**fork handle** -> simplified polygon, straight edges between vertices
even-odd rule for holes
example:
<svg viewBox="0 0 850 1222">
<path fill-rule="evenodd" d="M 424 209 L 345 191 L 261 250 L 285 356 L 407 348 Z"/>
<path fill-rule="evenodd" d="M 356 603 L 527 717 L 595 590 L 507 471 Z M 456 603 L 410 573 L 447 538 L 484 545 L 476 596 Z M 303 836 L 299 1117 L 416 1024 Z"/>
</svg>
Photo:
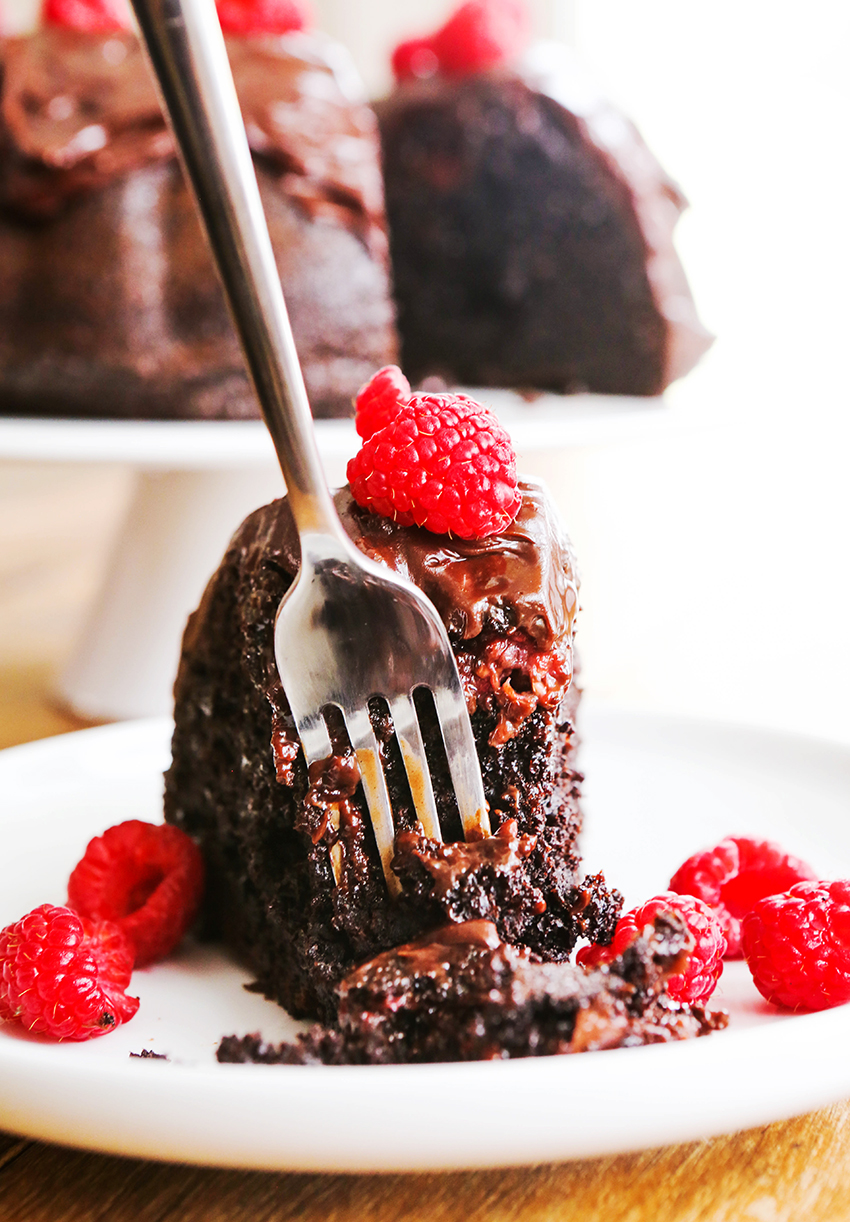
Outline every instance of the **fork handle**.
<svg viewBox="0 0 850 1222">
<path fill-rule="evenodd" d="M 187 175 L 192 185 L 262 413 L 277 452 L 299 533 L 325 533 L 347 540 L 328 491 L 315 440 L 311 412 L 280 283 L 228 58 L 213 0 L 131 0 Z"/>
</svg>

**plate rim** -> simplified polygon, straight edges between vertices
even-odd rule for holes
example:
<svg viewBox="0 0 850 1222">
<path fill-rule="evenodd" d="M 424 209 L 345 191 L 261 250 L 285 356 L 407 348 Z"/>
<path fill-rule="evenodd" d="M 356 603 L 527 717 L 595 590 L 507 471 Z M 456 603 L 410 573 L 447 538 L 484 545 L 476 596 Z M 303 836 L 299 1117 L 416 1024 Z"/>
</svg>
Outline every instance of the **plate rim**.
<svg viewBox="0 0 850 1222">
<path fill-rule="evenodd" d="M 510 1166 L 612 1154 L 710 1136 L 786 1118 L 832 1103 L 850 1093 L 850 1066 L 842 1077 L 837 1056 L 850 1031 L 850 1005 L 765 1025 L 716 1033 L 708 1039 L 569 1057 L 439 1065 L 304 1067 L 295 1066 L 195 1065 L 101 1061 L 55 1055 L 57 1046 L 25 1037 L 0 1038 L 0 1124 L 23 1135 L 105 1152 L 208 1165 L 263 1169 L 337 1172 L 412 1171 Z M 814 747 L 845 769 L 850 765 L 850 746 L 838 740 L 704 718 L 681 717 L 589 704 L 582 717 L 598 727 L 610 723 L 619 733 L 627 723 L 676 727 L 702 736 L 706 731 L 809 752 Z M 21 784 L 37 760 L 85 744 L 95 756 L 100 742 L 111 740 L 148 751 L 166 741 L 170 718 L 154 718 L 95 727 L 11 747 L 0 752 L 0 783 L 20 768 Z M 489 1129 L 508 1132 L 519 1108 L 527 1129 L 489 1146 L 479 1140 L 463 1145 L 431 1132 L 423 1150 L 411 1116 L 388 1119 L 400 1094 L 413 1098 L 432 1116 L 440 1113 L 441 1095 L 450 1094 L 456 1124 L 476 1122 L 464 1093 L 485 1092 Z M 157 1134 L 122 1124 L 121 1115 L 102 1114 L 99 1125 L 70 1108 L 48 1121 L 38 1110 L 44 1086 L 50 1080 L 66 1101 L 95 1092 L 145 1100 L 167 1097 L 172 1120 Z M 199 1137 L 185 1131 L 193 1115 L 187 1099 L 222 1099 L 239 1115 L 249 1105 L 276 1112 L 279 1125 L 253 1146 L 204 1130 Z M 577 1117 L 559 1111 L 540 1098 L 543 1091 L 565 1098 L 596 1090 L 615 1091 L 622 1077 L 630 1084 L 631 1095 L 618 1094 L 619 1109 L 606 1130 L 598 1109 Z M 321 1107 L 341 1094 L 357 1094 L 372 1123 L 367 1135 L 337 1132 Z M 665 1110 L 649 1108 L 637 1126 L 634 1106 L 651 1086 L 656 1094 L 669 1092 Z M 700 1109 L 687 1102 L 688 1085 L 701 1084 Z M 735 1108 L 723 1107 L 724 1091 L 738 1090 Z M 788 1065 L 788 1045 L 808 1051 Z M 548 1131 L 529 1114 L 532 1104 L 542 1111 Z M 328 1129 L 334 1134 L 333 1154 L 328 1156 Z M 704 1061 L 711 1067 L 714 1081 L 706 1081 Z M 33 1075 L 42 1081 L 33 1098 Z M 297 1126 L 288 1112 L 301 1110 Z"/>
<path fill-rule="evenodd" d="M 227 470 L 276 465 L 273 445 L 261 420 L 154 420 L 0 415 L 0 459 L 8 459 L 128 464 L 139 469 Z M 530 403 L 518 392 L 501 388 L 458 388 L 490 405 L 511 430 L 516 450 L 526 452 L 590 445 L 679 428 L 704 428 L 713 423 L 705 414 L 668 403 L 663 396 L 624 396 L 583 393 L 565 396 L 545 391 Z M 353 418 L 330 418 L 315 420 L 318 445 L 324 459 L 350 458 L 358 444 Z"/>
</svg>

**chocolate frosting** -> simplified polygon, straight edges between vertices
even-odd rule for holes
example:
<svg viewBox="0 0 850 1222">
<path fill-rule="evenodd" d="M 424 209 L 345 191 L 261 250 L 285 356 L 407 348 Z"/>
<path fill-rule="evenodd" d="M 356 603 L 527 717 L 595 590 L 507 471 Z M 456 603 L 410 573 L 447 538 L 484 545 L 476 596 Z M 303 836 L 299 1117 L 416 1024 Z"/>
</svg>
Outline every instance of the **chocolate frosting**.
<svg viewBox="0 0 850 1222">
<path fill-rule="evenodd" d="M 414 527 L 401 527 L 391 520 L 358 507 L 347 486 L 336 493 L 335 503 L 345 529 L 360 550 L 413 582 L 432 600 L 449 631 L 465 639 L 476 637 L 489 622 L 521 628 L 542 651 L 571 640 L 578 603 L 578 581 L 573 551 L 544 486 L 530 481 L 519 481 L 523 499 L 517 519 L 507 531 L 487 539 L 464 540 Z M 282 565 L 293 577 L 298 570 L 300 552 L 294 524 L 288 508 L 272 519 L 266 518 L 271 536 L 257 541 L 271 555 L 277 554 Z"/>
<path fill-rule="evenodd" d="M 692 935 L 682 921 L 663 912 L 613 965 L 587 970 L 569 963 L 536 962 L 526 948 L 504 942 L 492 921 L 480 919 L 441 926 L 416 940 L 381 953 L 347 974 L 339 988 L 341 1018 L 357 1017 L 355 1006 L 362 989 L 374 1008 L 375 995 L 383 993 L 389 1010 L 414 1009 L 422 1003 L 422 982 L 428 980 L 436 992 L 450 995 L 454 1005 L 521 1006 L 538 997 L 553 1002 L 571 997 L 581 1009 L 603 1002 L 601 1018 L 611 1019 L 607 1008 L 615 998 L 631 1001 L 634 1014 L 639 996 L 643 1007 L 663 990 L 665 979 L 679 972 L 693 947 Z M 590 1030 L 582 1033 L 581 1046 L 568 1050 L 577 1052 L 599 1044 L 593 1022 Z M 615 1025 L 622 1034 L 627 1023 Z M 721 1016 L 718 1026 L 725 1026 Z"/>
<path fill-rule="evenodd" d="M 7 40 L 3 50 L 3 89 L 0 104 L 0 144 L 4 145 L 0 199 L 16 211 L 32 217 L 53 215 L 75 194 L 96 188 L 140 165 L 176 156 L 173 141 L 163 117 L 146 60 L 136 36 L 130 32 L 94 35 L 48 26 L 31 35 Z M 321 215 L 359 231 L 368 244 L 384 244 L 383 189 L 375 155 L 376 125 L 371 109 L 356 97 L 336 46 L 315 35 L 291 34 L 284 36 L 226 40 L 252 151 L 280 172 L 282 188 L 313 215 Z"/>
<path fill-rule="evenodd" d="M 349 974 L 345 981 L 347 987 L 352 988 L 379 972 L 382 967 L 402 963 L 412 976 L 448 972 L 453 960 L 471 951 L 495 951 L 505 946 L 494 923 L 481 919 L 443 926 L 410 943 L 394 948 L 377 956 Z M 517 948 L 510 948 L 516 951 L 518 958 L 528 959 L 528 953 Z"/>
<path fill-rule="evenodd" d="M 495 834 L 479 840 L 442 843 L 424 840 L 419 830 L 398 832 L 395 845 L 397 855 L 410 854 L 418 860 L 434 881 L 433 895 L 442 905 L 471 872 L 485 868 L 492 872 L 494 876 L 506 876 L 519 871 L 536 844 L 536 835 L 519 835 L 516 821 L 506 820 Z M 541 911 L 546 910 L 544 901 Z"/>
<path fill-rule="evenodd" d="M 415 1007 L 418 993 L 413 984 L 427 978 L 438 992 L 451 994 L 456 990 L 458 973 L 465 967 L 473 970 L 477 959 L 483 959 L 492 965 L 492 973 L 485 975 L 477 990 L 469 987 L 470 981 L 466 981 L 465 997 L 455 999 L 468 1005 L 491 999 L 503 975 L 509 987 L 513 984 L 512 1001 L 519 1001 L 517 983 L 512 972 L 530 965 L 528 951 L 503 942 L 494 923 L 481 919 L 443 926 L 421 938 L 378 955 L 350 973 L 340 985 L 340 1016 L 345 1019 L 352 1004 L 356 1005 L 358 991 L 364 989 L 369 993 L 377 989 L 396 999 L 396 1006 Z"/>
</svg>

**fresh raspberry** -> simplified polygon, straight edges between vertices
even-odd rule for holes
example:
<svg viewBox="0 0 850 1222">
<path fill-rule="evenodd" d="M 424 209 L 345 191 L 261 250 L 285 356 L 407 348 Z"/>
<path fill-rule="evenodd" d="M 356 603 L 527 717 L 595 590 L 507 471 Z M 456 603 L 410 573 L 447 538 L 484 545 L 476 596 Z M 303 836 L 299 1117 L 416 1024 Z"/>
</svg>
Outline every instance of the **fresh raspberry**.
<svg viewBox="0 0 850 1222">
<path fill-rule="evenodd" d="M 259 34 L 281 34 L 309 27 L 312 23 L 312 15 L 307 0 L 216 0 L 216 6 L 222 30 L 226 33 L 243 36 Z"/>
<path fill-rule="evenodd" d="M 517 516 L 522 499 L 517 484 L 515 455 L 508 435 L 490 411 L 466 396 L 450 394 L 416 394 L 400 409 L 393 420 L 365 441 L 360 451 L 348 464 L 347 473 L 354 499 L 362 506 L 406 526 L 418 525 L 438 534 L 450 533 L 462 538 L 484 538 L 504 531 Z"/>
<path fill-rule="evenodd" d="M 139 1000 L 125 994 L 133 968 L 133 949 L 124 934 L 113 923 L 88 921 L 65 907 L 42 905 L 0 932 L 0 1019 L 20 1021 L 29 1031 L 46 1034 L 55 1038 L 79 1041 L 102 1035 L 133 1017 L 139 1006 Z"/>
<path fill-rule="evenodd" d="M 408 380 L 397 366 L 391 365 L 381 369 L 361 388 L 355 399 L 355 426 L 360 438 L 367 439 L 395 418 L 401 405 L 409 401 L 411 390 Z"/>
<path fill-rule="evenodd" d="M 116 32 L 130 29 L 129 11 L 122 0 L 45 0 L 43 8 L 43 19 L 45 23 L 92 34 Z"/>
<path fill-rule="evenodd" d="M 71 874 L 68 887 L 68 903 L 80 914 L 91 919 L 113 921 L 126 935 L 135 949 L 136 966 L 143 966 L 162 958 L 177 945 L 197 914 L 203 891 L 203 863 L 199 849 L 187 834 L 172 825 L 156 825 L 136 820 L 131 820 L 115 826 L 90 842 L 83 857 Z"/>
<path fill-rule="evenodd" d="M 397 80 L 430 77 L 439 71 L 447 75 L 463 75 L 486 70 L 519 55 L 528 40 L 530 28 L 528 11 L 524 0 L 466 0 L 433 36 L 408 40 L 398 45 L 392 55 L 392 67 Z"/>
<path fill-rule="evenodd" d="M 584 947 L 577 952 L 576 962 L 588 967 L 608 963 L 620 957 L 645 928 L 652 925 L 661 912 L 672 912 L 683 919 L 695 941 L 685 972 L 669 977 L 666 990 L 674 1001 L 701 1004 L 711 996 L 722 970 L 726 941 L 719 921 L 710 908 L 697 898 L 668 891 L 657 896 L 622 916 L 617 924 L 611 944 L 604 946 L 595 945 Z"/>
<path fill-rule="evenodd" d="M 392 55 L 392 68 L 396 80 L 423 79 L 433 76 L 439 71 L 439 61 L 432 44 L 432 40 L 428 38 L 418 38 L 403 42 L 396 47 Z"/>
<path fill-rule="evenodd" d="M 759 992 L 771 1003 L 791 1009 L 821 1010 L 850 1001 L 850 880 L 835 882 L 801 881 L 782 894 L 775 894 L 761 900 L 742 918 L 743 952 Z"/>
<path fill-rule="evenodd" d="M 485 70 L 516 56 L 522 51 L 529 35 L 529 16 L 523 0 L 467 0 L 455 12 L 430 41 L 442 72 L 448 75 L 460 75 Z"/>
<path fill-rule="evenodd" d="M 720 921 L 727 939 L 727 958 L 741 958 L 741 919 L 763 898 L 786 890 L 795 883 L 816 878 L 814 871 L 804 861 L 788 854 L 776 842 L 739 837 L 730 837 L 721 841 L 712 849 L 693 855 L 675 873 L 669 884 L 671 890 L 700 898 L 714 910 Z"/>
</svg>

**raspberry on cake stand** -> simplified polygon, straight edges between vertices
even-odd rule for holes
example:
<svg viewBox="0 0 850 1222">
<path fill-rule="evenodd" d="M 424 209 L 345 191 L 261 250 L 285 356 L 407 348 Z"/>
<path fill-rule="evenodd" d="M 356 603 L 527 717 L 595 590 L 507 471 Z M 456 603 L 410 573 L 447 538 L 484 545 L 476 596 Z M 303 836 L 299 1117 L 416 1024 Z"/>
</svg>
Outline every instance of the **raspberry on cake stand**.
<svg viewBox="0 0 850 1222">
<path fill-rule="evenodd" d="M 260 421 L 139 421 L 28 419 L 0 417 L 0 460 L 121 465 L 134 469 L 135 490 L 97 592 L 56 692 L 60 699 L 84 718 L 110 720 L 169 713 L 183 627 L 233 532 L 249 512 L 284 492 L 270 437 Z M 695 414 L 664 403 L 661 398 L 543 394 L 528 402 L 512 390 L 472 390 L 482 403 L 494 408 L 512 436 L 523 474 L 547 474 L 557 453 L 696 425 Z M 330 485 L 344 484 L 346 463 L 359 446 L 352 420 L 316 421 L 320 451 Z"/>
</svg>

